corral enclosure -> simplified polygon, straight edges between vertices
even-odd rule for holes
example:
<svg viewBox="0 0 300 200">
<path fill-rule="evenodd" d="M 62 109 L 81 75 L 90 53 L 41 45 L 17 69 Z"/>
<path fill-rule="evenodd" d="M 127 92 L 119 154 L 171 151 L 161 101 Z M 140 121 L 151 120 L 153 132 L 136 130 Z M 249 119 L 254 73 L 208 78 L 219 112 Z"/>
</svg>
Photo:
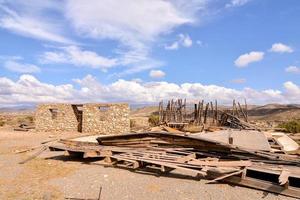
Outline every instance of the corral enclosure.
<svg viewBox="0 0 300 200">
<path fill-rule="evenodd" d="M 36 111 L 36 131 L 56 131 L 79 132 L 103 134 L 118 134 L 125 133 L 130 131 L 129 108 L 128 104 L 122 103 L 105 104 L 103 103 L 95 103 L 91 104 L 43 104 L 39 105 Z"/>
</svg>

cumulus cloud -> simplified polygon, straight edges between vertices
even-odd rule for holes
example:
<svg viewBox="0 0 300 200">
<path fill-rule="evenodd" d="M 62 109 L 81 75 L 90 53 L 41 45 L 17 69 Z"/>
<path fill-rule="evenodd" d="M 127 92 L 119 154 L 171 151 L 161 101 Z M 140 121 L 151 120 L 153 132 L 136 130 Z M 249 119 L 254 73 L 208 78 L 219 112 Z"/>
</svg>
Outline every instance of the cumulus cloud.
<svg viewBox="0 0 300 200">
<path fill-rule="evenodd" d="M 220 103 L 230 103 L 233 98 L 238 99 L 246 98 L 252 104 L 277 102 L 278 103 L 300 103 L 300 87 L 292 82 L 288 81 L 283 84 L 284 91 L 269 89 L 260 91 L 249 88 L 239 90 L 213 85 L 204 85 L 200 83 L 187 83 L 179 84 L 164 82 L 143 82 L 120 80 L 107 85 L 101 84 L 95 77 L 88 75 L 81 79 L 74 79 L 74 83 L 80 87 L 75 87 L 71 84 L 54 85 L 41 82 L 32 75 L 23 75 L 16 81 L 0 76 L 0 105 L 35 103 L 50 102 L 93 102 L 124 101 L 134 103 L 144 103 L 157 102 L 160 100 L 174 98 L 186 98 L 190 100 L 195 100 L 204 99 L 209 100 L 218 99 Z"/>
<path fill-rule="evenodd" d="M 153 78 L 163 78 L 165 76 L 165 72 L 164 72 L 160 70 L 152 70 L 149 72 L 149 76 Z"/>
<path fill-rule="evenodd" d="M 60 85 L 56 86 L 49 84 L 41 82 L 31 75 L 21 75 L 18 81 L 13 81 L 7 78 L 3 77 L 0 78 L 0 105 L 18 104 L 25 103 L 32 103 L 53 102 L 57 102 L 72 101 L 75 97 L 75 90 L 71 84 Z"/>
<path fill-rule="evenodd" d="M 231 0 L 229 4 L 228 2 L 225 6 L 226 8 L 237 7 L 242 6 L 251 1 L 252 0 Z"/>
<path fill-rule="evenodd" d="M 249 64 L 255 62 L 261 61 L 264 57 L 264 52 L 262 52 L 252 51 L 252 52 L 244 54 L 238 57 L 235 61 L 236 62 L 234 62 L 237 67 L 245 67 Z"/>
<path fill-rule="evenodd" d="M 23 63 L 20 63 L 13 60 L 9 60 L 5 62 L 4 63 L 4 67 L 10 71 L 20 73 L 36 73 L 41 71 L 39 67 L 35 65 Z"/>
<path fill-rule="evenodd" d="M 292 53 L 294 50 L 289 46 L 282 43 L 275 43 L 275 45 L 274 43 L 269 51 L 279 53 Z"/>
<path fill-rule="evenodd" d="M 62 63 L 71 64 L 77 66 L 84 66 L 93 68 L 97 68 L 105 70 L 106 69 L 117 65 L 117 59 L 104 57 L 99 55 L 96 53 L 92 51 L 87 51 L 83 50 L 76 46 L 68 46 L 66 47 L 62 47 L 60 51 L 50 51 L 46 52 L 42 55 L 41 56 L 41 62 L 44 63 Z"/>
<path fill-rule="evenodd" d="M 290 101 L 293 102 L 299 102 L 300 94 L 300 87 L 292 82 L 290 81 L 284 83 L 284 86 L 286 90 L 286 96 L 288 96 Z"/>
<path fill-rule="evenodd" d="M 167 50 L 177 50 L 180 46 L 187 47 L 187 48 L 192 46 L 193 45 L 193 41 L 192 40 L 188 34 L 179 34 L 178 36 L 178 40 L 169 45 L 166 45 L 165 48 Z"/>
<path fill-rule="evenodd" d="M 285 67 L 285 71 L 291 73 L 300 74 L 300 67 L 294 66 L 290 66 L 286 68 Z"/>
</svg>

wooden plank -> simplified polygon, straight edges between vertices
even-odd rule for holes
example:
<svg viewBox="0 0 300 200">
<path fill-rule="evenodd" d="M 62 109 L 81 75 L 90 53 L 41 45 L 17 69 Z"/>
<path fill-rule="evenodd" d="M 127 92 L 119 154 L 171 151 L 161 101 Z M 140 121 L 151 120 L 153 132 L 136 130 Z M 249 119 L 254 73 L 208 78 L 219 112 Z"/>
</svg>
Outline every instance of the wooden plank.
<svg viewBox="0 0 300 200">
<path fill-rule="evenodd" d="M 209 161 L 197 160 L 195 159 L 190 161 L 189 160 L 188 164 L 194 164 L 206 166 L 225 167 L 248 167 L 252 165 L 251 161 Z"/>
<path fill-rule="evenodd" d="M 238 170 L 238 171 L 223 175 L 216 178 L 207 182 L 208 183 L 210 183 L 222 180 L 229 177 L 240 174 L 245 170 L 243 168 L 242 170 Z"/>
<path fill-rule="evenodd" d="M 282 185 L 288 184 L 289 178 L 289 177 L 291 173 L 285 170 L 282 170 L 281 174 L 280 172 L 279 180 L 279 184 Z"/>
<path fill-rule="evenodd" d="M 299 199 L 300 197 L 300 191 L 298 188 L 290 187 L 286 188 L 277 184 L 252 178 L 247 177 L 243 179 L 241 177 L 235 176 L 230 176 L 232 177 L 228 177 L 222 180 L 220 180 L 224 182 L 247 187 L 270 192 L 287 196 L 297 198 Z"/>
<path fill-rule="evenodd" d="M 47 146 L 43 146 L 41 149 L 29 157 L 24 160 L 18 163 L 20 164 L 24 164 L 29 161 L 35 158 L 45 151 L 46 150 L 49 148 Z"/>
<path fill-rule="evenodd" d="M 157 165 L 162 166 L 168 167 L 174 169 L 178 169 L 183 171 L 192 172 L 197 174 L 197 176 L 201 176 L 205 177 L 206 176 L 206 172 L 198 170 L 196 170 L 184 167 L 179 166 L 175 164 L 169 163 L 158 161 L 148 159 L 136 158 L 135 158 L 136 160 L 148 163 Z M 119 156 L 113 156 L 114 158 L 119 159 L 126 159 L 128 158 L 123 158 Z M 129 159 L 130 161 L 130 158 Z"/>
</svg>

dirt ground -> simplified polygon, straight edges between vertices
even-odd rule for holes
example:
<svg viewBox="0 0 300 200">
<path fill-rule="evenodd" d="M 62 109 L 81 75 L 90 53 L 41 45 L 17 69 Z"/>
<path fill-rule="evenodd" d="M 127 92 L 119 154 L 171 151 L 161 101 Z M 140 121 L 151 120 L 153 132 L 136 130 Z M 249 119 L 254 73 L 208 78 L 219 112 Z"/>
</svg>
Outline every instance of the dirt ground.
<svg viewBox="0 0 300 200">
<path fill-rule="evenodd" d="M 149 172 L 134 172 L 123 169 L 106 167 L 102 166 L 99 161 L 91 160 L 84 161 L 76 158 L 71 159 L 65 156 L 60 152 L 45 152 L 35 159 L 23 164 L 17 164 L 35 152 L 16 154 L 16 151 L 39 145 L 42 142 L 52 140 L 56 138 L 63 138 L 61 133 L 56 134 L 29 132 L 20 132 L 4 129 L 0 129 L 0 199 L 43 199 L 47 200 L 54 199 L 64 199 L 67 197 L 97 199 L 99 190 L 102 186 L 101 200 L 110 200 L 123 199 L 130 200 L 141 199 L 148 200 L 173 199 L 177 200 L 190 199 L 200 200 L 213 199 L 226 199 L 230 200 L 253 199 L 253 200 L 260 199 L 270 200 L 291 199 L 283 196 L 266 193 L 261 191 L 218 183 L 219 184 L 206 184 L 205 180 L 199 181 L 175 171 L 175 173 L 167 176 L 159 176 Z M 62 135 L 64 138 L 76 135 L 66 133 Z"/>
</svg>

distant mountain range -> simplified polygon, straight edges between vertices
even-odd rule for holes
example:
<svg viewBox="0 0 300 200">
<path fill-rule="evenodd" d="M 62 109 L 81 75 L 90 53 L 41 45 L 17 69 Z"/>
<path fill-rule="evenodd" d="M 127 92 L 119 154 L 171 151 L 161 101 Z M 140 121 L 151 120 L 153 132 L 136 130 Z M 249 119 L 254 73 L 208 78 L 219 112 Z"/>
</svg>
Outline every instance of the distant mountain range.
<svg viewBox="0 0 300 200">
<path fill-rule="evenodd" d="M 34 111 L 36 107 L 36 105 L 14 105 L 12 106 L 8 106 L 0 107 L 0 112 L 15 112 L 30 111 Z"/>
<path fill-rule="evenodd" d="M 262 106 L 260 105 L 248 105 L 248 109 L 254 112 L 262 111 L 263 112 L 269 110 L 267 111 L 274 110 L 285 110 L 296 109 L 300 109 L 300 104 L 267 104 Z M 5 106 L 1 107 L 0 105 L 0 112 L 9 112 L 28 111 L 34 111 L 36 107 L 36 105 L 34 104 L 28 104 L 24 105 L 17 105 Z M 149 107 L 152 107 L 153 111 L 158 105 L 158 103 L 130 103 L 129 105 L 132 110 L 141 109 Z M 228 106 L 223 106 L 226 107 L 230 107 Z M 221 108 L 222 108 L 221 104 L 220 107 Z M 148 110 L 150 109 L 145 109 Z"/>
</svg>

